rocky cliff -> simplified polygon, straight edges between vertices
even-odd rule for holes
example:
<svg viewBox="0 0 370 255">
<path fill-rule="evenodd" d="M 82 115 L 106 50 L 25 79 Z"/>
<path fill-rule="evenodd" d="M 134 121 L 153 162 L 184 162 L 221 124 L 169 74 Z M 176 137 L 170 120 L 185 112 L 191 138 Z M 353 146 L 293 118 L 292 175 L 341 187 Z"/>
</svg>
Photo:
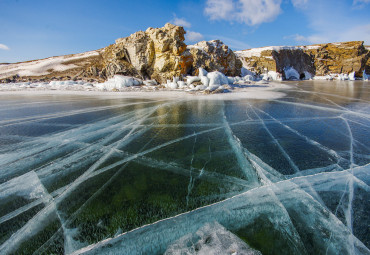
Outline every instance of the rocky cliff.
<svg viewBox="0 0 370 255">
<path fill-rule="evenodd" d="M 362 41 L 352 41 L 354 42 L 333 43 L 304 46 L 291 47 L 287 46 L 277 47 L 268 47 L 239 51 L 235 53 L 242 61 L 244 67 L 257 73 L 264 73 L 267 71 L 273 71 L 278 72 L 284 75 L 284 69 L 288 67 L 293 67 L 303 78 L 305 71 L 317 76 L 322 76 L 330 74 L 335 74 L 356 72 L 356 77 L 362 77 L 363 69 L 369 72 L 370 66 L 370 52 L 364 45 Z"/>
<path fill-rule="evenodd" d="M 145 79 L 155 79 L 159 81 L 163 81 L 167 79 L 172 79 L 173 76 L 179 76 L 182 74 L 181 63 L 183 59 L 182 55 L 186 48 L 184 41 L 185 30 L 181 27 L 167 23 L 163 28 L 148 28 L 145 32 L 141 31 L 135 33 L 125 38 L 116 39 L 116 43 L 105 48 L 102 54 L 103 60 L 103 67 L 102 71 L 107 78 L 111 77 L 115 74 L 121 74 L 135 76 Z"/>
<path fill-rule="evenodd" d="M 167 23 L 163 28 L 149 28 L 145 31 L 139 31 L 127 37 L 117 39 L 115 43 L 99 50 L 78 54 L 55 57 L 45 59 L 12 64 L 0 64 L 0 81 L 4 82 L 38 80 L 44 81 L 57 80 L 71 80 L 104 81 L 118 74 L 144 79 L 154 79 L 160 83 L 166 83 L 167 80 L 185 75 L 198 75 L 198 69 L 202 68 L 209 72 L 218 71 L 228 76 L 240 76 L 242 66 L 261 75 L 269 71 L 274 71 L 280 73 L 285 77 L 285 69 L 292 66 L 303 79 L 308 73 L 317 76 L 355 72 L 357 77 L 361 77 L 364 70 L 370 74 L 370 54 L 369 47 L 358 41 L 341 43 L 320 44 L 308 46 L 286 47 L 267 47 L 234 52 L 229 47 L 218 40 L 200 42 L 194 45 L 186 45 L 184 36 L 186 32 L 182 27 Z"/>
<path fill-rule="evenodd" d="M 82 79 L 102 81 L 112 77 L 116 74 L 119 74 L 144 79 L 154 79 L 161 83 L 165 83 L 167 79 L 188 74 L 194 74 L 198 71 L 198 67 L 202 67 L 208 71 L 219 71 L 231 76 L 240 75 L 241 63 L 237 58 L 231 49 L 220 41 L 201 42 L 193 46 L 187 47 L 184 36 L 186 32 L 183 27 L 177 26 L 167 23 L 163 28 L 149 28 L 145 31 L 140 31 L 133 34 L 128 37 L 117 39 L 115 43 L 105 48 L 95 51 L 79 54 L 78 58 L 74 55 L 63 56 L 34 61 L 12 64 L 0 64 L 0 80 L 6 81 L 29 80 L 49 80 L 53 79 L 62 80 L 72 79 L 77 80 Z"/>
</svg>

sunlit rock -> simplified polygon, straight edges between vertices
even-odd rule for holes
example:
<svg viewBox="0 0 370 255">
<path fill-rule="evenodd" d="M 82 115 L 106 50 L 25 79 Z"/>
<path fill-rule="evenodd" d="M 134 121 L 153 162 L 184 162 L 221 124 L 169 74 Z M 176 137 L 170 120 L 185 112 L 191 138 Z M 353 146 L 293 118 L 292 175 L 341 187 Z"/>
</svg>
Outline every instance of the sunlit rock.
<svg viewBox="0 0 370 255">
<path fill-rule="evenodd" d="M 217 71 L 221 72 L 226 75 L 231 76 L 235 76 L 240 75 L 242 66 L 241 62 L 229 47 L 219 40 L 214 40 L 210 41 L 201 41 L 194 45 L 188 45 L 187 49 L 185 54 L 191 54 L 193 60 L 192 63 L 192 70 L 194 70 L 193 75 L 198 75 L 203 76 L 207 74 L 202 70 L 204 69 L 210 72 Z"/>
<path fill-rule="evenodd" d="M 311 45 L 307 46 L 275 46 L 252 49 L 234 52 L 243 62 L 244 67 L 259 74 L 263 74 L 265 70 L 283 73 L 285 68 L 292 67 L 299 73 L 299 77 L 307 72 L 315 76 L 324 76 L 330 74 L 350 73 L 353 72 L 361 76 L 363 70 L 370 68 L 370 52 L 365 47 L 362 41 L 351 41 L 353 42 L 332 43 Z"/>
</svg>

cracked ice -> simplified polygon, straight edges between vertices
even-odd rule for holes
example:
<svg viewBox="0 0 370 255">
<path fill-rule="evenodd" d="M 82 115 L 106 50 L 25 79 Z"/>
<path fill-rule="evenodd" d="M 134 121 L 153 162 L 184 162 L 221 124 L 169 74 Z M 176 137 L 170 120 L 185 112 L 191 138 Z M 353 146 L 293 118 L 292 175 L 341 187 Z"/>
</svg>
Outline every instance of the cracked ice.
<svg viewBox="0 0 370 255">
<path fill-rule="evenodd" d="M 288 254 L 370 254 L 369 216 L 370 152 L 369 88 L 357 83 L 356 93 L 329 83 L 322 87 L 319 81 L 315 83 L 305 82 L 286 91 L 286 97 L 272 100 L 232 99 L 225 100 L 199 99 L 172 99 L 154 100 L 137 98 L 65 96 L 9 96 L 1 98 L 0 125 L 0 254 L 24 253 L 29 254 L 155 254 L 208 253 L 221 254 L 238 250 L 242 254 L 279 254 L 282 250 Z"/>
</svg>

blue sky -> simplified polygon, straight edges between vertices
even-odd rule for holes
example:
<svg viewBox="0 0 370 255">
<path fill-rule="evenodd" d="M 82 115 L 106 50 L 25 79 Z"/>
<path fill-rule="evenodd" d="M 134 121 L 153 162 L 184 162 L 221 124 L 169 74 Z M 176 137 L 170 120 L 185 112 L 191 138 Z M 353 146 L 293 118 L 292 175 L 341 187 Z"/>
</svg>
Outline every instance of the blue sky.
<svg viewBox="0 0 370 255">
<path fill-rule="evenodd" d="M 188 1 L 160 0 L 153 1 L 143 0 L 111 0 L 0 0 L 0 63 L 22 61 L 87 51 L 101 48 L 113 43 L 116 38 L 125 37 L 139 30 L 145 30 L 149 27 L 162 27 L 166 22 L 170 22 L 185 26 L 187 43 L 192 44 L 201 40 L 221 39 L 234 50 L 275 45 L 303 45 L 317 43 L 334 42 L 356 40 L 364 40 L 366 44 L 370 44 L 370 0 L 192 0 Z"/>
</svg>

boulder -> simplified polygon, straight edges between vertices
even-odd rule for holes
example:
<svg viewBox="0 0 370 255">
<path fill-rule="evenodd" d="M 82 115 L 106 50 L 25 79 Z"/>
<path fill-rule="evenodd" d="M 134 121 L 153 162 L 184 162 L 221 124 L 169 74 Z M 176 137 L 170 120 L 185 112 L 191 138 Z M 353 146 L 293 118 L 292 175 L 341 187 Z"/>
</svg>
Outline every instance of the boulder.
<svg viewBox="0 0 370 255">
<path fill-rule="evenodd" d="M 220 85 L 229 84 L 229 82 L 227 78 L 223 73 L 216 71 L 215 72 L 211 72 L 207 74 L 207 76 L 209 80 L 209 86 L 218 85 L 218 86 Z"/>
<path fill-rule="evenodd" d="M 194 45 L 189 45 L 183 55 L 192 56 L 192 62 L 190 66 L 187 71 L 194 75 L 204 76 L 207 75 L 207 72 L 218 71 L 228 76 L 237 76 L 241 74 L 242 63 L 237 57 L 231 49 L 220 40 L 213 40 L 211 41 L 202 41 Z"/>
<path fill-rule="evenodd" d="M 141 85 L 143 84 L 142 80 L 128 76 L 118 75 L 113 75 L 115 76 L 111 78 L 106 81 L 106 82 L 98 84 L 98 88 L 102 90 L 109 90 L 109 91 L 122 89 L 126 87 L 137 86 Z M 62 85 L 73 85 L 69 83 L 71 82 L 69 81 L 54 81 L 51 83 L 55 83 L 53 85 L 61 84 Z"/>
</svg>

